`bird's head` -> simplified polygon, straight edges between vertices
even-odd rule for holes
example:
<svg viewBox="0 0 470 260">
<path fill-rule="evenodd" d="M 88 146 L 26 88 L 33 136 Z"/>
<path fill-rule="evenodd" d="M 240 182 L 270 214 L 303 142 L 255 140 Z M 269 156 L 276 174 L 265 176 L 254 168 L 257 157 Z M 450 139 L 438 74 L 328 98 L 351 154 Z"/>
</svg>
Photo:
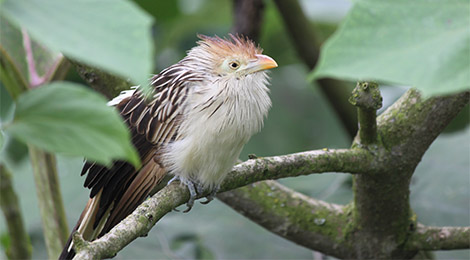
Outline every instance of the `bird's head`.
<svg viewBox="0 0 470 260">
<path fill-rule="evenodd" d="M 201 35 L 197 35 L 201 39 L 198 43 L 198 46 L 189 51 L 188 56 L 190 58 L 198 61 L 205 71 L 216 76 L 240 78 L 261 71 L 277 67 L 277 63 L 271 57 L 262 54 L 262 49 L 258 47 L 250 40 L 242 36 L 230 34 L 230 38 L 228 39 L 217 37 L 219 36 L 212 37 Z"/>
</svg>

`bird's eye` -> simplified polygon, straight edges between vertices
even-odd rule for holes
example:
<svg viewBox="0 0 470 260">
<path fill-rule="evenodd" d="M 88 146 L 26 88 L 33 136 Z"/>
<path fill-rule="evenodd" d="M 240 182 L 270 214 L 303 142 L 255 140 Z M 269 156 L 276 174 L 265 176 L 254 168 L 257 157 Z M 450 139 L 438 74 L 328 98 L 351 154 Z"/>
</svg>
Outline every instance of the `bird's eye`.
<svg viewBox="0 0 470 260">
<path fill-rule="evenodd" d="M 234 70 L 238 69 L 240 65 L 237 61 L 232 61 L 229 63 L 229 67 Z"/>
</svg>

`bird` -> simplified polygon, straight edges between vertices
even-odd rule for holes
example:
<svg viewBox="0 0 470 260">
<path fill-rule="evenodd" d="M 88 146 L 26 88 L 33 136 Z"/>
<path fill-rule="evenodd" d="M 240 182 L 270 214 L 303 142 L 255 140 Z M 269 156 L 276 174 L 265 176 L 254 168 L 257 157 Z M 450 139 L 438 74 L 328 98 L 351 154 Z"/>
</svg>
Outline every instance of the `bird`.
<svg viewBox="0 0 470 260">
<path fill-rule="evenodd" d="M 206 202 L 210 201 L 219 189 L 221 183 L 237 161 L 243 147 L 254 133 L 259 132 L 271 106 L 269 94 L 269 77 L 266 71 L 278 66 L 275 60 L 266 55 L 262 54 L 263 50 L 251 40 L 241 35 L 228 34 L 228 37 L 198 35 L 197 45 L 188 51 L 186 56 L 175 64 L 170 66 L 151 78 L 149 84 L 149 91 L 144 91 L 138 86 L 122 92 L 107 104 L 116 108 L 131 132 L 132 143 L 140 156 L 142 166 L 138 169 L 126 161 L 118 160 L 108 167 L 91 161 L 86 161 L 81 172 L 82 176 L 87 174 L 83 187 L 90 188 L 90 197 L 61 254 L 59 259 L 71 259 L 75 254 L 72 238 L 73 233 L 78 231 L 86 241 L 91 241 L 104 235 L 133 211 L 166 176 L 174 177 L 168 182 L 177 181 L 188 187 L 190 194 L 187 211 L 191 208 L 198 193 L 204 190 L 211 190 Z"/>
</svg>

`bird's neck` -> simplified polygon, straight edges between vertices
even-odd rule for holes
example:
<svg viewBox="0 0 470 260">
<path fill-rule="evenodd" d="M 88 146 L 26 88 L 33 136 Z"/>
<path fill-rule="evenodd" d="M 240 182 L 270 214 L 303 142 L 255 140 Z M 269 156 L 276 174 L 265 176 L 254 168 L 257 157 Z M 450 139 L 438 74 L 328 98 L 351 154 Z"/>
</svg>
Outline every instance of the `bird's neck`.
<svg viewBox="0 0 470 260">
<path fill-rule="evenodd" d="M 194 93 L 197 97 L 195 107 L 199 107 L 194 110 L 199 112 L 201 117 L 215 125 L 214 129 L 219 132 L 225 129 L 232 129 L 229 131 L 235 131 L 239 134 L 249 136 L 259 131 L 263 125 L 263 119 L 266 116 L 271 105 L 271 101 L 268 94 L 270 90 L 266 87 L 268 78 L 265 72 L 260 72 L 237 78 L 224 78 L 212 81 L 212 84 L 196 87 Z"/>
</svg>

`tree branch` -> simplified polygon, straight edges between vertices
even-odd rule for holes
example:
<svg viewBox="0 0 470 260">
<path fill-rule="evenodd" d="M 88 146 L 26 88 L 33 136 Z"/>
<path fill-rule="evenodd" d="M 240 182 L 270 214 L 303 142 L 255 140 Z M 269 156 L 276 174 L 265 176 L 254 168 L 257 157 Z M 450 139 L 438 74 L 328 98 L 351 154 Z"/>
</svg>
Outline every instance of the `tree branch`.
<svg viewBox="0 0 470 260">
<path fill-rule="evenodd" d="M 445 250 L 466 249 L 470 249 L 470 227 L 438 227 L 426 226 L 419 224 L 416 231 L 412 233 L 407 242 L 405 246 L 409 250 Z"/>
<path fill-rule="evenodd" d="M 450 95 L 433 97 L 426 99 L 422 98 L 420 92 L 414 89 L 410 89 L 392 105 L 377 118 L 378 126 L 378 133 L 384 146 L 388 149 L 400 151 L 401 155 L 406 154 L 410 154 L 416 164 L 420 161 L 422 156 L 427 150 L 432 143 L 458 113 L 469 103 L 470 97 L 470 91 L 466 91 Z M 398 158 L 403 156 L 397 156 L 396 160 L 412 159 L 410 158 Z M 396 156 L 396 152 L 392 151 Z"/>
<path fill-rule="evenodd" d="M 274 2 L 277 6 L 288 32 L 290 35 L 294 46 L 300 59 L 312 70 L 317 63 L 320 51 L 320 43 L 310 22 L 303 12 L 298 0 L 275 0 Z M 353 86 L 348 86 L 343 82 L 332 79 L 326 78 L 317 80 L 317 83 L 339 117 L 350 136 L 352 138 L 356 135 L 357 131 L 356 111 L 349 105 L 348 100 Z"/>
<path fill-rule="evenodd" d="M 260 158 L 255 160 L 250 160 L 235 166 L 231 172 L 221 185 L 220 192 L 237 188 L 252 183 L 264 180 L 327 172 L 345 172 L 356 173 L 363 167 L 367 168 L 375 166 L 371 162 L 373 157 L 368 151 L 361 149 L 346 149 L 342 150 L 328 150 L 312 151 L 281 156 Z M 85 247 L 76 249 L 77 253 L 75 259 L 93 259 L 111 257 L 128 244 L 137 238 L 148 233 L 159 219 L 176 207 L 187 202 L 189 198 L 189 192 L 186 187 L 173 183 L 161 190 L 143 203 L 130 215 L 118 224 L 112 230 L 102 237 L 89 243 Z M 209 192 L 199 195 L 199 197 L 207 196 Z"/>
<path fill-rule="evenodd" d="M 412 176 L 423 155 L 432 143 L 469 100 L 469 92 L 458 93 L 453 95 L 423 99 L 417 90 L 411 89 L 377 118 L 378 126 L 377 130 L 380 142 L 374 152 L 380 162 L 378 168 L 368 174 L 361 174 L 353 176 L 354 203 L 355 207 L 353 216 L 356 229 L 353 233 L 358 249 L 355 255 L 361 258 L 410 258 L 418 251 L 413 252 L 396 249 L 405 243 L 410 233 L 410 226 L 414 226 L 416 221 L 410 208 L 409 199 L 409 187 Z M 367 173 L 365 169 L 362 173 Z"/>
<path fill-rule="evenodd" d="M 24 222 L 19 205 L 19 201 L 12 185 L 11 175 L 3 164 L 0 164 L 0 205 L 6 220 L 10 242 L 6 251 L 7 257 L 10 259 L 30 259 L 32 248 L 30 240 L 24 226 Z"/>
</svg>

